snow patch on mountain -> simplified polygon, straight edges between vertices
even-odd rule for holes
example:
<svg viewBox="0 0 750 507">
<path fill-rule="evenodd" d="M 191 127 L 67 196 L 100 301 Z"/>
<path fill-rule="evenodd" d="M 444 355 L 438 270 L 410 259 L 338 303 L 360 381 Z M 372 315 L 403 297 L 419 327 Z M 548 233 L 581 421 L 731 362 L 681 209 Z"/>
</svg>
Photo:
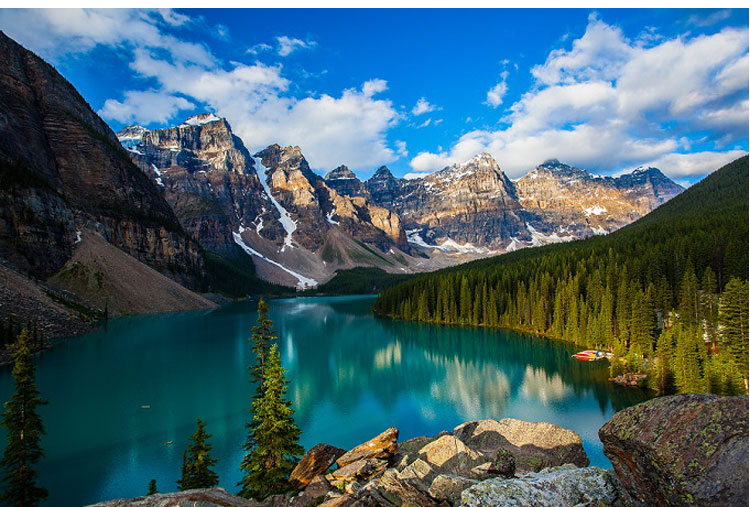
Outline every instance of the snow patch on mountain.
<svg viewBox="0 0 750 507">
<path fill-rule="evenodd" d="M 583 206 L 583 210 L 586 216 L 595 215 L 597 216 L 607 212 L 607 210 L 604 206 L 595 205 L 587 208 Z"/>
<path fill-rule="evenodd" d="M 257 174 L 266 194 L 274 206 L 280 213 L 280 221 L 286 233 L 284 244 L 279 252 L 285 251 L 286 247 L 293 248 L 292 235 L 297 227 L 297 223 L 280 203 L 275 199 L 267 182 L 267 173 L 269 169 L 264 166 L 261 159 L 254 157 L 255 166 Z"/>
<path fill-rule="evenodd" d="M 207 114 L 202 114 L 194 116 L 189 117 L 182 125 L 199 126 L 218 121 L 222 119 L 211 113 Z"/>
<path fill-rule="evenodd" d="M 317 281 L 300 274 L 292 270 L 273 260 L 266 257 L 245 243 L 242 237 L 242 234 L 246 229 L 240 225 L 239 232 L 232 232 L 235 243 L 239 246 L 249 255 L 254 255 L 278 267 L 298 279 L 297 288 L 298 290 L 302 290 L 314 287 L 318 285 Z"/>
</svg>

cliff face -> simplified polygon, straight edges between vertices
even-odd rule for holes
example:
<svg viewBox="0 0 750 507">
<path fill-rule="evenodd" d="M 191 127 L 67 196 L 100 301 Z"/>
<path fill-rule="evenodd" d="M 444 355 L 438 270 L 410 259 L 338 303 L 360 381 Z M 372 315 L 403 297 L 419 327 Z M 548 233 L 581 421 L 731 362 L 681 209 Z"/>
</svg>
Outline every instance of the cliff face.
<svg viewBox="0 0 750 507">
<path fill-rule="evenodd" d="M 576 239 L 611 232 L 641 217 L 684 190 L 656 169 L 638 170 L 618 178 L 593 176 L 586 171 L 552 160 L 539 166 L 515 182 L 509 180 L 489 154 L 481 154 L 467 161 L 414 180 L 394 178 L 386 167 L 381 167 L 364 185 L 373 202 L 393 210 L 399 214 L 412 244 L 425 248 L 485 255 L 510 251 L 520 248 Z M 347 188 L 356 188 L 356 183 L 347 181 Z"/>
<path fill-rule="evenodd" d="M 529 237 L 524 225 L 521 206 L 516 198 L 513 184 L 501 170 L 490 155 L 482 154 L 466 162 L 449 167 L 420 179 L 410 180 L 395 180 L 387 169 L 382 168 L 365 184 L 376 202 L 399 213 L 412 242 L 440 245 L 449 242 L 494 250 L 499 249 L 508 244 L 512 236 Z"/>
<path fill-rule="evenodd" d="M 242 221 L 265 220 L 265 236 L 273 240 L 282 234 L 277 212 L 269 205 L 255 170 L 255 163 L 239 138 L 234 135 L 226 121 L 211 115 L 198 115 L 175 127 L 164 129 L 148 130 L 138 126 L 127 127 L 118 133 L 119 139 L 128 150 L 133 160 L 163 191 L 165 197 L 187 232 L 206 249 L 222 253 L 230 252 L 234 243 L 231 231 L 237 231 Z"/>
<path fill-rule="evenodd" d="M 394 247 L 408 249 L 405 232 L 396 213 L 370 203 L 363 185 L 345 166 L 335 172 L 332 185 L 312 171 L 299 148 L 272 145 L 252 157 L 226 121 L 211 114 L 203 114 L 191 118 L 172 128 L 149 130 L 139 126 L 131 126 L 119 131 L 118 137 L 132 159 L 160 188 L 185 229 L 193 238 L 207 249 L 221 253 L 234 253 L 237 244 L 252 256 L 261 275 L 271 280 L 291 285 L 308 286 L 328 277 L 338 268 L 391 262 L 381 257 Z M 359 185 L 352 191 L 340 185 L 346 178 Z"/>
<path fill-rule="evenodd" d="M 561 163 L 556 160 L 550 160 L 537 167 L 515 183 L 521 205 L 529 212 L 529 222 L 538 230 L 549 233 L 557 232 L 577 237 L 611 232 L 641 217 L 684 190 L 664 176 L 658 169 L 638 170 L 618 178 L 593 176 L 586 171 Z"/>
<path fill-rule="evenodd" d="M 175 215 L 156 187 L 130 160 L 114 134 L 70 84 L 54 68 L 0 32 L 0 180 L 0 254 L 18 269 L 39 278 L 49 277 L 68 260 L 82 230 L 96 231 L 114 245 L 148 265 L 190 287 L 200 287 L 204 274 L 204 259 L 199 248 L 183 231 Z"/>
</svg>

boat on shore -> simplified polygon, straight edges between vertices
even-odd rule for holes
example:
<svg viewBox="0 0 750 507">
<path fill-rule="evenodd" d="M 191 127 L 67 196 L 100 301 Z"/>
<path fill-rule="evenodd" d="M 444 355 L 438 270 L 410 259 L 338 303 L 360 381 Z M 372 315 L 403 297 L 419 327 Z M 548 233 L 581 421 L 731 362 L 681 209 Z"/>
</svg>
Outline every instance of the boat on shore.
<svg viewBox="0 0 750 507">
<path fill-rule="evenodd" d="M 613 357 L 613 353 L 606 352 L 599 350 L 585 350 L 572 355 L 573 358 L 579 361 L 592 361 L 604 359 L 610 359 Z"/>
</svg>

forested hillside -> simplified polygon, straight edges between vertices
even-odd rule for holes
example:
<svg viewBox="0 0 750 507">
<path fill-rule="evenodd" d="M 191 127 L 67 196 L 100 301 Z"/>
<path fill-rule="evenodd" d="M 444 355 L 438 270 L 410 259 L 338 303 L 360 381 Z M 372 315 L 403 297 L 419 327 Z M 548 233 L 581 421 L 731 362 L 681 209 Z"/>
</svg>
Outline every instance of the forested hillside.
<svg viewBox="0 0 750 507">
<path fill-rule="evenodd" d="M 375 305 L 376 313 L 394 318 L 439 323 L 510 328 L 537 333 L 591 347 L 613 349 L 612 375 L 625 371 L 646 373 L 651 386 L 663 392 L 711 391 L 726 394 L 745 391 L 748 373 L 748 156 L 726 165 L 637 222 L 609 235 L 570 243 L 523 250 L 440 271 L 411 280 L 382 293 Z"/>
</svg>

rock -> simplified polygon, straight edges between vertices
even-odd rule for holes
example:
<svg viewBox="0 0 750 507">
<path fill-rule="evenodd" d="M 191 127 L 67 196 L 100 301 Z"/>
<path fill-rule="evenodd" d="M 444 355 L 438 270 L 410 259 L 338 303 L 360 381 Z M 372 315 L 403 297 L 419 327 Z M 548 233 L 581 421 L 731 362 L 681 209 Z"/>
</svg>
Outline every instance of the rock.
<svg viewBox="0 0 750 507">
<path fill-rule="evenodd" d="M 409 481 L 419 481 L 416 486 L 419 487 L 419 483 L 429 485 L 437 474 L 433 468 L 426 462 L 419 458 L 398 472 L 399 479 Z"/>
<path fill-rule="evenodd" d="M 90 507 L 119 507 L 123 506 L 134 507 L 212 507 L 216 506 L 257 507 L 262 505 L 256 501 L 245 499 L 228 493 L 222 488 L 212 488 L 210 489 L 198 489 L 172 493 L 165 493 L 128 499 L 120 499 L 96 504 Z"/>
<path fill-rule="evenodd" d="M 580 466 L 586 466 L 590 463 L 583 447 L 581 437 L 572 431 L 546 422 L 528 422 L 507 418 L 499 421 L 487 420 L 467 422 L 454 429 L 454 435 L 472 449 L 485 455 L 490 459 L 494 459 L 501 448 L 511 452 L 515 459 L 517 469 L 521 471 L 538 471 L 546 467 L 570 463 Z"/>
<path fill-rule="evenodd" d="M 499 475 L 509 478 L 514 476 L 516 468 L 515 459 L 511 452 L 505 449 L 500 448 L 496 456 L 487 469 L 488 473 Z"/>
<path fill-rule="evenodd" d="M 618 492 L 614 478 L 610 472 L 596 467 L 578 468 L 570 463 L 559 467 L 553 467 L 515 479 L 493 478 L 479 483 L 463 491 L 459 505 L 470 507 L 490 507 L 494 506 L 513 507 L 546 507 L 550 506 L 565 507 L 600 506 L 616 504 L 618 497 Z"/>
<path fill-rule="evenodd" d="M 635 504 L 640 505 L 652 504 L 677 505 L 693 504 L 706 506 L 747 505 L 748 497 L 748 397 L 723 397 L 707 394 L 687 394 L 653 399 L 619 412 L 599 430 L 599 438 L 604 444 L 604 453 L 610 459 L 620 482 Z"/>
<path fill-rule="evenodd" d="M 466 446 L 463 442 L 451 435 L 445 435 L 425 446 L 419 452 L 419 457 L 441 472 L 445 472 L 457 474 L 464 474 L 469 472 L 474 467 L 488 460 L 485 457 Z"/>
<path fill-rule="evenodd" d="M 444 435 L 449 435 L 450 433 L 442 430 L 438 435 L 433 437 L 421 436 L 410 439 L 403 442 L 399 443 L 398 451 L 393 460 L 394 468 L 401 470 L 418 458 L 418 452 L 426 445 Z"/>
<path fill-rule="evenodd" d="M 332 494 L 327 495 L 325 500 L 320 504 L 320 507 L 348 507 L 352 505 L 357 501 L 355 497 L 351 495 L 349 495 L 330 493 Z"/>
<path fill-rule="evenodd" d="M 389 469 L 384 472 L 378 483 L 377 488 L 381 495 L 391 503 L 398 506 L 421 507 L 435 507 L 439 503 L 408 481 L 400 479 L 396 471 Z"/>
<path fill-rule="evenodd" d="M 289 479 L 290 484 L 296 489 L 303 489 L 314 478 L 320 474 L 324 473 L 328 468 L 334 464 L 336 460 L 344 454 L 345 450 L 323 443 L 319 443 L 308 450 L 301 460 L 291 473 Z"/>
<path fill-rule="evenodd" d="M 333 491 L 331 486 L 322 474 L 312 479 L 304 490 L 294 497 L 290 503 L 291 507 L 303 507 L 319 503 L 327 494 Z"/>
<path fill-rule="evenodd" d="M 387 461 L 379 459 L 369 458 L 348 464 L 335 470 L 325 477 L 333 487 L 340 488 L 344 487 L 348 484 L 360 480 L 366 480 L 377 475 L 387 468 Z"/>
<path fill-rule="evenodd" d="M 478 481 L 473 479 L 451 474 L 443 474 L 437 476 L 433 481 L 428 491 L 429 495 L 438 500 L 444 500 L 454 504 L 460 500 L 462 492 L 469 487 L 475 485 Z"/>
<path fill-rule="evenodd" d="M 370 440 L 348 451 L 337 459 L 336 463 L 341 467 L 354 462 L 370 458 L 385 459 L 387 460 L 394 456 L 398 449 L 398 429 L 392 427 Z"/>
</svg>

